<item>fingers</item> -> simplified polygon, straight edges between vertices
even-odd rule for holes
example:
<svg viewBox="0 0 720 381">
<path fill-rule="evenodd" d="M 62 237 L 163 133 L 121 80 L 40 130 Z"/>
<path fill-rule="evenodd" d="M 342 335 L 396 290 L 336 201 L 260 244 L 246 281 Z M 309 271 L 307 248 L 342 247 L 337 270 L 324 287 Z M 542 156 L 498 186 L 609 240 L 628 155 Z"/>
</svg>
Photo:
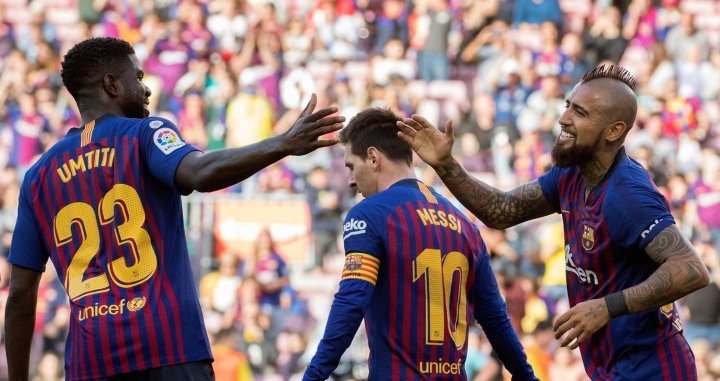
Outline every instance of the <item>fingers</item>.
<svg viewBox="0 0 720 381">
<path fill-rule="evenodd" d="M 420 127 L 420 129 L 425 128 L 435 128 L 432 124 L 423 117 L 419 115 L 415 114 L 411 117 Z"/>
<path fill-rule="evenodd" d="M 402 132 L 403 131 L 398 131 L 398 137 L 404 141 L 409 145 L 412 147 L 413 143 L 414 143 L 414 139 L 408 135 Z"/>
<path fill-rule="evenodd" d="M 588 337 L 587 333 L 583 332 L 576 340 L 575 342 L 571 344 L 568 348 L 572 350 L 573 350 L 579 347 L 580 344 Z"/>
<path fill-rule="evenodd" d="M 561 346 L 567 346 L 571 343 L 572 343 L 575 338 L 580 334 L 579 330 L 573 327 L 571 327 L 567 334 L 560 341 Z"/>
<path fill-rule="evenodd" d="M 559 327 L 569 320 L 571 311 L 567 311 L 567 312 L 560 316 L 556 319 L 553 325 L 553 331 L 557 332 Z M 561 336 L 556 334 L 556 338 L 560 338 L 558 337 Z"/>
<path fill-rule="evenodd" d="M 315 108 L 317 104 L 317 98 L 315 94 L 313 93 L 308 103 L 305 108 L 301 113 L 300 116 L 310 115 L 308 114 L 312 113 Z"/>
<path fill-rule="evenodd" d="M 445 136 L 449 138 L 453 138 L 454 136 L 454 129 L 451 118 L 450 120 L 449 118 L 447 122 L 446 121 L 445 132 Z"/>
<path fill-rule="evenodd" d="M 307 116 L 306 115 L 305 121 L 310 122 L 312 122 L 320 120 L 325 117 L 338 111 L 338 107 L 331 107 L 323 109 L 322 109 L 311 114 Z M 340 117 L 343 121 L 344 121 L 344 117 Z"/>
<path fill-rule="evenodd" d="M 315 145 L 315 149 L 325 147 L 331 146 L 338 143 L 340 139 L 336 138 L 331 138 L 333 139 L 319 140 L 317 141 Z"/>
<path fill-rule="evenodd" d="M 424 128 L 421 124 L 412 118 L 404 118 L 403 117 L 402 122 L 403 123 L 416 131 L 420 131 Z"/>
<path fill-rule="evenodd" d="M 342 123 L 345 121 L 345 117 L 341 116 L 336 116 L 332 117 L 325 117 L 316 121 L 313 123 L 306 119 L 307 122 L 312 123 L 312 126 L 316 128 L 333 124 Z"/>
<path fill-rule="evenodd" d="M 559 340 L 564 335 L 569 331 L 574 328 L 575 323 L 571 320 L 570 320 L 565 323 L 560 326 L 559 326 L 557 330 L 555 330 L 555 338 Z M 566 345 L 569 344 L 569 340 L 567 343 L 562 345 Z M 567 337 L 563 340 L 563 341 L 567 339 Z"/>
<path fill-rule="evenodd" d="M 406 136 L 410 138 L 414 137 L 417 133 L 417 131 L 412 127 L 399 120 L 396 124 L 400 131 L 399 135 L 399 137 L 401 133 Z"/>
<path fill-rule="evenodd" d="M 322 126 L 315 129 L 314 132 L 318 136 L 327 134 L 339 130 L 343 127 L 343 123 L 337 123 L 330 125 L 326 126 Z"/>
</svg>

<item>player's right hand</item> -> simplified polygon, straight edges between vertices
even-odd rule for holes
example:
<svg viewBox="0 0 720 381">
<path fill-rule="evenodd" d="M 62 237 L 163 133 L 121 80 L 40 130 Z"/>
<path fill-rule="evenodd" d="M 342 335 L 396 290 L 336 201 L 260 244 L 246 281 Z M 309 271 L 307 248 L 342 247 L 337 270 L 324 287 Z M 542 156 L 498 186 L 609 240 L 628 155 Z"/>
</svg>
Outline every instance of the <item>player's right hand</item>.
<svg viewBox="0 0 720 381">
<path fill-rule="evenodd" d="M 313 112 L 317 104 L 317 97 L 313 93 L 310 100 L 305 108 L 291 127 L 282 136 L 289 155 L 303 155 L 313 151 L 318 148 L 323 147 L 330 146 L 338 143 L 338 139 L 334 138 L 325 140 L 318 140 L 323 135 L 334 132 L 342 128 L 345 118 L 341 116 L 330 116 L 339 110 L 335 107 L 330 107 Z"/>
<path fill-rule="evenodd" d="M 434 167 L 441 165 L 452 159 L 451 151 L 454 141 L 453 127 L 450 119 L 446 124 L 444 133 L 437 128 L 420 115 L 413 115 L 412 118 L 406 118 L 396 123 L 400 131 L 398 134 L 400 138 L 407 142 L 423 161 Z"/>
</svg>

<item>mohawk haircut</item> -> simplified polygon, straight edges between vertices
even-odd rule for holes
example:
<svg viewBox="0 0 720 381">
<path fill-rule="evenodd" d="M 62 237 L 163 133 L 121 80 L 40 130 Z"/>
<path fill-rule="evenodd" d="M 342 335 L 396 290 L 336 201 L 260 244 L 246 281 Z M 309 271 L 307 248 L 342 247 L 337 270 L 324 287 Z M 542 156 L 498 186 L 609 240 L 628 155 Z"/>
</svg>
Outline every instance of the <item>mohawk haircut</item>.
<svg viewBox="0 0 720 381">
<path fill-rule="evenodd" d="M 402 120 L 390 110 L 383 108 L 370 108 L 362 111 L 352 118 L 347 125 L 340 131 L 339 138 L 342 144 L 351 144 L 351 153 L 364 159 L 367 159 L 367 151 L 370 146 L 375 147 L 393 161 L 403 162 L 409 165 L 412 163 L 412 150 L 410 146 L 398 136 L 398 129 L 396 122 Z"/>
<path fill-rule="evenodd" d="M 61 74 L 63 82 L 72 96 L 77 100 L 83 90 L 94 85 L 108 72 L 115 72 L 120 64 L 128 62 L 128 55 L 136 54 L 130 44 L 124 40 L 107 37 L 98 37 L 85 40 L 72 47 L 64 57 L 61 67 Z"/>
<path fill-rule="evenodd" d="M 626 69 L 620 66 L 611 64 L 609 65 L 600 65 L 589 71 L 585 72 L 581 80 L 581 83 L 585 83 L 596 79 L 607 78 L 617 80 L 627 85 L 633 92 L 636 90 L 637 82 L 631 73 Z"/>
</svg>

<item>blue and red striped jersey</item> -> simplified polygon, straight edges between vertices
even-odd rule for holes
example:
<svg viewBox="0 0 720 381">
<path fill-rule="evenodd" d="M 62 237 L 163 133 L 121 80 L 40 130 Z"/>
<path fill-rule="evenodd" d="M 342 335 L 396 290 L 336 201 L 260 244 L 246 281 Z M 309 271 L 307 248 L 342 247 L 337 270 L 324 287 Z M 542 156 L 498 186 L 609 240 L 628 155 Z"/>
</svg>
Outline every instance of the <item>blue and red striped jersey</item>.
<svg viewBox="0 0 720 381">
<path fill-rule="evenodd" d="M 65 353 L 66 378 L 72 380 L 104 377 L 172 364 L 209 359 L 211 354 L 190 267 L 183 225 L 180 191 L 174 183 L 175 170 L 184 156 L 197 149 L 183 141 L 176 126 L 167 120 L 159 118 L 132 119 L 106 115 L 79 129 L 73 129 L 38 160 L 27 173 L 21 187 L 18 218 L 9 256 L 11 264 L 43 272 L 48 258 L 52 261 L 70 299 L 71 315 Z"/>
<path fill-rule="evenodd" d="M 564 226 L 567 288 L 571 306 L 634 286 L 646 280 L 659 266 L 643 250 L 658 233 L 674 223 L 667 201 L 657 190 L 648 173 L 640 164 L 628 157 L 623 148 L 616 156 L 614 163 L 602 181 L 585 196 L 586 186 L 578 167 L 554 168 L 538 179 L 545 197 L 562 216 Z M 682 325 L 674 303 L 663 307 L 617 317 L 582 343 L 580 348 L 586 371 L 593 380 L 638 379 L 690 380 L 696 378 L 694 357 L 682 334 Z"/>
<path fill-rule="evenodd" d="M 510 321 L 489 263 L 489 257 L 478 229 L 445 198 L 415 179 L 403 179 L 384 191 L 367 198 L 356 205 L 348 212 L 343 227 L 346 258 L 340 285 L 333 302 L 323 338 L 305 374 L 305 380 L 327 379 L 350 343 L 363 318 L 370 346 L 369 380 L 466 379 L 464 369 L 467 347 L 468 326 L 473 317 L 481 324 L 497 353 L 516 380 L 534 379 L 533 372 Z"/>
</svg>

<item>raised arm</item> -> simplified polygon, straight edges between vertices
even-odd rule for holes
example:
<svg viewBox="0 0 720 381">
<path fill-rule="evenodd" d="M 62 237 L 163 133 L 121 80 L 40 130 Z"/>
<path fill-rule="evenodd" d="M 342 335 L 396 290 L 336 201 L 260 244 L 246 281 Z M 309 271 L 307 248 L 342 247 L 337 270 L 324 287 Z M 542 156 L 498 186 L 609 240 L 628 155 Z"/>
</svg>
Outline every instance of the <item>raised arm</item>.
<svg viewBox="0 0 720 381">
<path fill-rule="evenodd" d="M 10 290 L 5 311 L 5 337 L 10 380 L 29 380 L 29 363 L 30 351 L 34 328 L 38 288 L 41 273 L 36 271 L 13 265 L 10 283 Z"/>
<path fill-rule="evenodd" d="M 539 183 L 535 181 L 522 185 L 508 192 L 504 192 L 470 176 L 460 163 L 452 157 L 451 152 L 454 140 L 452 122 L 448 121 L 446 125 L 445 133 L 441 132 L 434 126 L 418 114 L 397 123 L 400 130 L 399 136 L 408 143 L 423 161 L 432 166 L 448 188 L 465 207 L 485 224 L 491 228 L 502 229 L 536 218 L 548 215 L 555 212 L 550 204 L 545 198 Z"/>
<path fill-rule="evenodd" d="M 198 151 L 187 154 L 180 163 L 175 174 L 175 182 L 180 189 L 206 192 L 219 190 L 242 181 L 271 164 L 289 155 L 303 155 L 322 147 L 330 146 L 337 143 L 338 139 L 319 140 L 320 136 L 342 129 L 343 116 L 329 116 L 338 111 L 335 107 L 328 108 L 312 113 L 317 103 L 316 97 L 313 93 L 310 101 L 291 128 L 283 134 L 269 138 L 257 143 L 243 147 L 213 151 L 206 153 L 202 153 Z"/>
</svg>

